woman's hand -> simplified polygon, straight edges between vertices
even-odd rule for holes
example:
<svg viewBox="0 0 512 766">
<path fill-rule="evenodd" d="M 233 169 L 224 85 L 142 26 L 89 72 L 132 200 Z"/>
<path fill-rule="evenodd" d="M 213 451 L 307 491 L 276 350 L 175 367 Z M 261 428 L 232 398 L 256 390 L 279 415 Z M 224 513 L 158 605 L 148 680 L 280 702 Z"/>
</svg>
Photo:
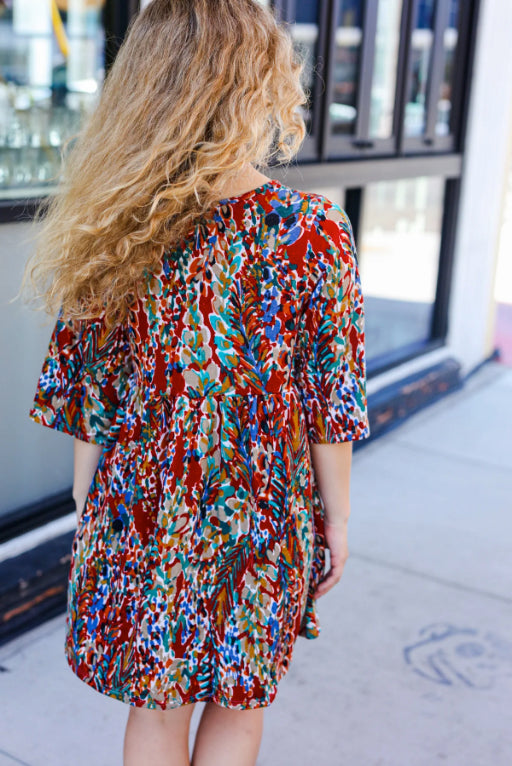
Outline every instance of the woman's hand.
<svg viewBox="0 0 512 766">
<path fill-rule="evenodd" d="M 324 526 L 327 545 L 329 549 L 330 559 L 330 568 L 318 585 L 315 595 L 317 598 L 326 594 L 340 580 L 349 554 L 347 540 L 347 519 L 333 522 L 330 522 L 325 518 Z"/>
<path fill-rule="evenodd" d="M 352 456 L 352 441 L 341 442 L 311 443 L 311 451 L 314 473 L 324 508 L 324 526 L 327 545 L 330 553 L 330 568 L 324 575 L 317 588 L 316 593 L 318 597 L 328 592 L 340 579 L 348 556 L 347 535 L 347 524 L 350 513 L 350 479 Z"/>
</svg>

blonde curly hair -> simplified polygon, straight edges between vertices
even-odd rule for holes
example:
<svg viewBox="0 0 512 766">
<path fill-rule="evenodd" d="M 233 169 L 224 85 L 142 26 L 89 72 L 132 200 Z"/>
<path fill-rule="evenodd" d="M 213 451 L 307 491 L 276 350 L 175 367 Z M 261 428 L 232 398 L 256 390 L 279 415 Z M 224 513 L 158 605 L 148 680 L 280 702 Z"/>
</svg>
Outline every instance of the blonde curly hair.
<svg viewBox="0 0 512 766">
<path fill-rule="evenodd" d="M 51 314 L 59 307 L 68 318 L 85 319 L 104 315 L 108 326 L 123 320 L 140 293 L 145 277 L 158 268 L 163 253 L 174 243 L 178 243 L 222 197 L 221 190 L 248 162 L 263 169 L 273 162 L 289 162 L 297 152 L 306 133 L 301 107 L 308 101 L 301 82 L 303 63 L 296 55 L 288 29 L 277 22 L 271 11 L 255 0 L 152 0 L 131 22 L 126 37 L 105 80 L 100 99 L 63 160 L 62 179 L 55 194 L 42 201 L 33 220 L 39 224 L 35 250 L 26 268 L 23 284 L 30 283 L 32 296 Z"/>
</svg>

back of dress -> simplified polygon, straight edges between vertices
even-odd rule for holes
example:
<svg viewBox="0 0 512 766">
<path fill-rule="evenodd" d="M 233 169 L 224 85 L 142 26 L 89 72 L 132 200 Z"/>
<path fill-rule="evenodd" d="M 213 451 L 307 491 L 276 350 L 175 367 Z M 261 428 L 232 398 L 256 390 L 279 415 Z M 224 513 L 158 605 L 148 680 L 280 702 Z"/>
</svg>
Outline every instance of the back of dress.
<svg viewBox="0 0 512 766">
<path fill-rule="evenodd" d="M 352 230 L 343 209 L 320 195 L 296 191 L 274 180 L 240 196 L 222 200 L 177 247 L 164 254 L 160 272 L 150 278 L 146 293 L 124 324 L 108 333 L 101 317 L 75 334 L 60 316 L 54 330 L 30 415 L 34 420 L 104 446 L 74 541 L 68 596 L 69 614 L 65 653 L 79 676 L 101 691 L 134 704 L 165 707 L 207 698 L 238 709 L 270 704 L 290 661 L 296 636 L 316 637 L 319 630 L 313 593 L 324 569 L 323 509 L 312 470 L 309 443 L 356 440 L 369 435 L 365 389 L 363 303 Z"/>
</svg>

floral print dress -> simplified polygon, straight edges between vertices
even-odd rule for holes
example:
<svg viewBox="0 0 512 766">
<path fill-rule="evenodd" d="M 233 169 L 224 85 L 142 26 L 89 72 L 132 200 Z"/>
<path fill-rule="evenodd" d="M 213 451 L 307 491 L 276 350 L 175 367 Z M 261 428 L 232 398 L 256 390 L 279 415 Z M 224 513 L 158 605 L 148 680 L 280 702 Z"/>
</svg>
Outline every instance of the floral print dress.
<svg viewBox="0 0 512 766">
<path fill-rule="evenodd" d="M 65 658 L 78 677 L 98 691 L 136 706 L 164 709 L 207 699 L 226 707 L 241 709 L 269 706 L 289 665 L 297 635 L 314 638 L 320 632 L 313 593 L 324 571 L 325 551 L 322 502 L 312 470 L 310 444 L 356 440 L 369 436 L 366 396 L 363 301 L 352 229 L 344 209 L 321 195 L 294 190 L 273 179 L 250 192 L 220 201 L 177 246 L 163 254 L 160 271 L 147 278 L 147 289 L 124 323 L 108 331 L 102 317 L 74 325 L 58 314 L 30 413 L 33 420 L 103 447 L 73 541 L 69 574 Z"/>
</svg>

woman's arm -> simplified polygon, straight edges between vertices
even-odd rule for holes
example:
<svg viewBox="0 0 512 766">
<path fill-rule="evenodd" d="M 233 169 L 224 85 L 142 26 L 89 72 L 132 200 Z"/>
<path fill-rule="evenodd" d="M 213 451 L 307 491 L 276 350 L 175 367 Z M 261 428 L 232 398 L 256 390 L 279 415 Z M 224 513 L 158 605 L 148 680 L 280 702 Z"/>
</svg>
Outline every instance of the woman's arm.
<svg viewBox="0 0 512 766">
<path fill-rule="evenodd" d="M 317 483 L 325 508 L 326 519 L 332 524 L 341 524 L 347 522 L 350 511 L 350 479 L 352 456 L 352 441 L 324 444 L 311 444 L 312 461 Z"/>
<path fill-rule="evenodd" d="M 325 508 L 325 533 L 330 555 L 330 568 L 318 586 L 316 593 L 317 598 L 323 595 L 335 585 L 341 578 L 348 555 L 347 534 L 347 524 L 350 513 L 350 478 L 352 458 L 352 441 L 345 442 L 318 444 L 310 444 L 314 472 L 319 491 Z"/>
<path fill-rule="evenodd" d="M 77 518 L 79 521 L 90 486 L 96 470 L 103 447 L 101 445 L 95 444 L 81 440 L 75 437 L 74 440 L 74 466 L 73 497 L 76 506 Z"/>
</svg>

